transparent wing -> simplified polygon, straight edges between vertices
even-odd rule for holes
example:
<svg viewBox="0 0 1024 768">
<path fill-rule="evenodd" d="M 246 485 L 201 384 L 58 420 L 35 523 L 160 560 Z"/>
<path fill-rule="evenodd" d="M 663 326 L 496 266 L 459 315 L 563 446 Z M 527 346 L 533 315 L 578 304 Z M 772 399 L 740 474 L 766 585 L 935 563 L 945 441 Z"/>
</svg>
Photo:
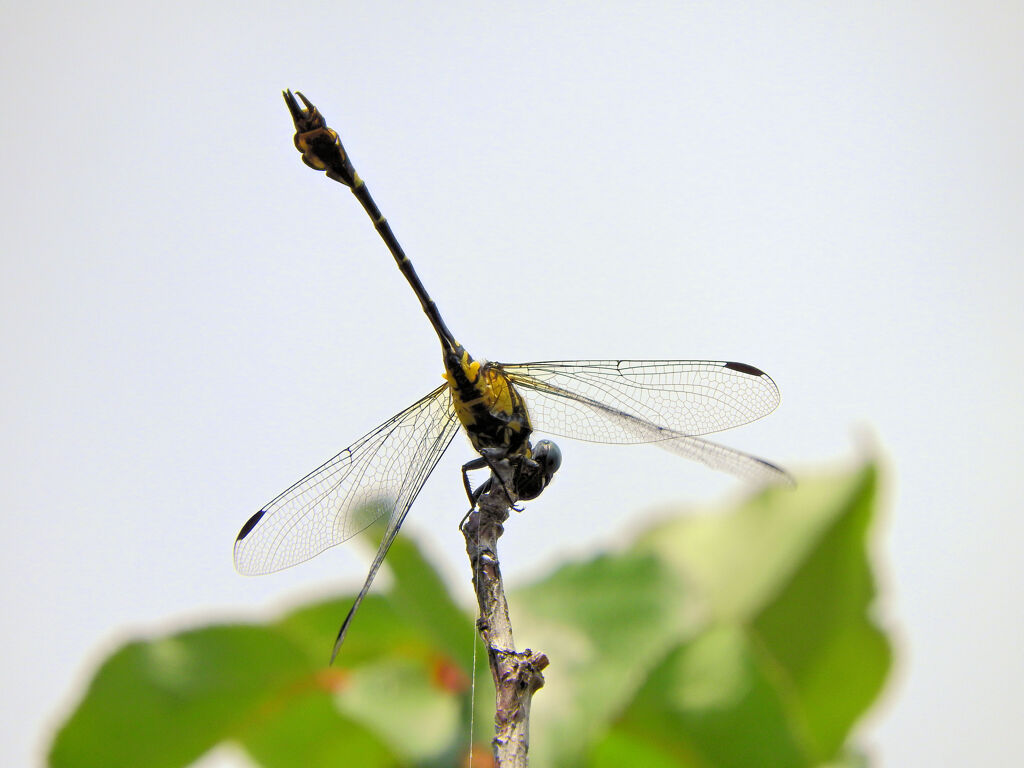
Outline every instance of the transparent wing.
<svg viewBox="0 0 1024 768">
<path fill-rule="evenodd" d="M 292 566 L 350 538 L 384 515 L 389 515 L 388 526 L 382 545 L 392 540 L 417 494 L 457 431 L 458 425 L 447 385 L 443 385 L 362 438 L 285 491 L 249 519 L 239 533 L 234 548 L 235 568 L 246 575 L 264 574 Z M 375 563 L 366 587 L 380 564 Z"/>
<path fill-rule="evenodd" d="M 765 483 L 791 485 L 795 484 L 788 472 L 774 464 L 758 457 L 698 437 L 679 436 L 672 438 L 659 440 L 653 444 L 664 450 L 702 463 L 714 469 L 730 473 L 750 482 L 758 484 Z"/>
<path fill-rule="evenodd" d="M 638 443 L 664 439 L 644 428 L 636 428 L 633 421 L 607 418 L 609 411 L 632 416 L 643 422 L 667 428 L 671 432 L 689 436 L 705 435 L 742 425 L 766 416 L 778 406 L 780 399 L 778 388 L 769 376 L 755 367 L 740 363 L 713 361 L 690 361 L 588 360 L 542 362 L 518 364 L 499 364 L 515 384 L 531 391 L 524 394 L 534 426 L 540 431 L 586 441 L 609 443 Z"/>
<path fill-rule="evenodd" d="M 559 361 L 500 365 L 526 401 L 535 431 L 592 442 L 611 443 L 655 443 L 658 447 L 752 481 L 793 483 L 786 471 L 763 459 L 696 437 L 748 423 L 769 414 L 780 402 L 779 390 L 769 376 L 751 365 L 714 361 Z"/>
</svg>

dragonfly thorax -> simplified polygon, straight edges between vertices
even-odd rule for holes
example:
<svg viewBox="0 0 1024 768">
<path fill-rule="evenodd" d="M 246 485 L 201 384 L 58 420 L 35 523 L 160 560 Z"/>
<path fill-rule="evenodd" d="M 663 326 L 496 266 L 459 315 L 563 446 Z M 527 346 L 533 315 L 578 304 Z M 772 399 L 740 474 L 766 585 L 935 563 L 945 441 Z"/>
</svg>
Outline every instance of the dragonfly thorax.
<svg viewBox="0 0 1024 768">
<path fill-rule="evenodd" d="M 451 393 L 456 413 L 477 452 L 498 450 L 502 456 L 530 456 L 531 450 L 529 440 L 532 428 L 525 403 L 500 366 L 474 360 L 464 348 L 458 346 L 445 354 L 445 377 Z"/>
</svg>

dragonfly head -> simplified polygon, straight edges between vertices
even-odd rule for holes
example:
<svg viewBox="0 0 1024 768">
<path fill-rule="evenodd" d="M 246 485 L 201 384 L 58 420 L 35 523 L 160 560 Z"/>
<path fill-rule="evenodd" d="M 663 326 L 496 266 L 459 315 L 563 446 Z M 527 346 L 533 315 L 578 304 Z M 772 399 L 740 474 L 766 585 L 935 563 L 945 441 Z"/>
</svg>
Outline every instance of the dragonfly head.
<svg viewBox="0 0 1024 768">
<path fill-rule="evenodd" d="M 562 459 L 562 455 L 558 445 L 549 440 L 541 440 L 533 447 L 533 459 L 542 466 L 545 477 L 549 481 L 554 474 L 560 467 Z"/>
<path fill-rule="evenodd" d="M 536 498 L 550 482 L 554 474 L 561 465 L 561 452 L 556 444 L 548 440 L 540 440 L 532 449 L 531 460 L 523 463 L 514 478 L 515 491 L 520 500 L 528 500 Z"/>
</svg>

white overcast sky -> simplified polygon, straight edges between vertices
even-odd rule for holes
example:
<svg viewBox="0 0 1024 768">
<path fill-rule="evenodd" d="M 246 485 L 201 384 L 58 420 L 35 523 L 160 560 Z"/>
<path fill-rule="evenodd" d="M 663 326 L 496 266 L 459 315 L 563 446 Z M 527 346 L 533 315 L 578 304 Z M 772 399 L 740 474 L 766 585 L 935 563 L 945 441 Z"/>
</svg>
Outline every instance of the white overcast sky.
<svg viewBox="0 0 1024 768">
<path fill-rule="evenodd" d="M 265 617 L 296 599 L 358 583 L 368 560 L 364 549 L 347 545 L 279 575 L 247 580 L 231 569 L 231 543 L 241 523 L 281 489 L 440 382 L 437 342 L 387 253 L 348 193 L 300 165 L 280 89 L 300 88 L 327 113 L 458 337 L 476 355 L 501 360 L 654 357 L 740 360 L 762 367 L 780 383 L 784 405 L 764 421 L 721 438 L 804 473 L 880 451 L 892 472 L 877 552 L 887 585 L 883 613 L 899 635 L 898 672 L 860 738 L 885 765 L 1010 765 L 1024 752 L 1022 448 L 1024 179 L 1024 11 L 1018 3 L 641 3 L 613 11 L 593 4 L 367 3 L 4 3 L 0 50 L 4 72 L 0 364 L 3 634 L 0 763 L 31 764 L 98 658 L 122 639 L 221 616 Z M 502 557 L 511 579 L 524 579 L 616 539 L 662 504 L 710 504 L 741 491 L 736 481 L 652 450 L 563 443 L 565 462 L 556 483 L 509 528 Z M 472 454 L 459 439 L 414 507 L 409 523 L 460 585 L 467 579 L 456 525 L 465 505 L 456 468 Z"/>
</svg>

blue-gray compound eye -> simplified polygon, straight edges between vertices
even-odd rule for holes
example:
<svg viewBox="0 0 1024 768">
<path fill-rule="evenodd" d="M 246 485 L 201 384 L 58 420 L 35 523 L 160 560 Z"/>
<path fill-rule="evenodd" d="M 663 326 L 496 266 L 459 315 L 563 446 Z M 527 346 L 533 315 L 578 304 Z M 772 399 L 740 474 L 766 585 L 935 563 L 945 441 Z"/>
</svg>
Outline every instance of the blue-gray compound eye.
<svg viewBox="0 0 1024 768">
<path fill-rule="evenodd" d="M 560 467 L 562 459 L 562 455 L 558 445 L 549 440 L 541 440 L 536 445 L 533 452 L 535 461 L 542 462 L 549 477 L 554 474 Z"/>
</svg>

